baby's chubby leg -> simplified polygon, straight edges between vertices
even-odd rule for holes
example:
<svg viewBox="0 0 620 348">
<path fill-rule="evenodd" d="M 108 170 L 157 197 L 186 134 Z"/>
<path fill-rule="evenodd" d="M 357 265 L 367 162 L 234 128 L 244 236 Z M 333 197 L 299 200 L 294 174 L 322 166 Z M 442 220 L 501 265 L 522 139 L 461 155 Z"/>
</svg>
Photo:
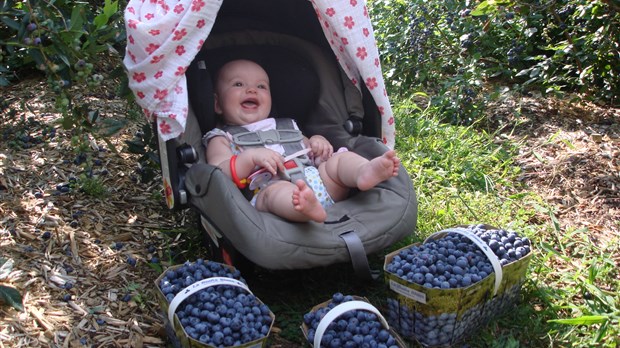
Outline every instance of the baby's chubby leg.
<svg viewBox="0 0 620 348">
<path fill-rule="evenodd" d="M 382 155 L 369 160 L 353 152 L 346 152 L 334 155 L 327 162 L 323 163 L 319 166 L 319 171 L 322 179 L 331 197 L 336 201 L 346 198 L 349 188 L 356 188 L 362 191 L 368 190 L 374 187 L 378 184 L 392 177 L 397 176 L 400 165 L 400 160 L 396 155 L 395 150 L 389 150 Z"/>
<path fill-rule="evenodd" d="M 397 176 L 400 164 L 400 160 L 396 155 L 395 150 L 389 150 L 381 156 L 374 158 L 360 168 L 356 183 L 359 190 L 363 191 L 368 190 L 380 183 L 392 177 Z"/>
<path fill-rule="evenodd" d="M 270 185 L 261 191 L 257 197 L 256 208 L 261 211 L 269 212 L 291 221 L 300 222 L 314 221 L 319 222 L 325 222 L 327 215 L 311 188 L 302 180 L 298 180 L 295 184 L 287 181 L 281 181 Z"/>
</svg>

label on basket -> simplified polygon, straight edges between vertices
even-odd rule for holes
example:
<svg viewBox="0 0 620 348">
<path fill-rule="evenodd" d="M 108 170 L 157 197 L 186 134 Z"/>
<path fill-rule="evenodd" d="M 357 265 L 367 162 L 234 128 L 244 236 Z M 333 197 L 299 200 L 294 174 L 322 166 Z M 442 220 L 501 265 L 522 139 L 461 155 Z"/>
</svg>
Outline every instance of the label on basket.
<svg viewBox="0 0 620 348">
<path fill-rule="evenodd" d="M 414 300 L 418 302 L 426 304 L 426 294 L 424 293 L 408 287 L 397 282 L 393 280 L 389 280 L 389 285 L 390 289 L 404 296 Z"/>
</svg>

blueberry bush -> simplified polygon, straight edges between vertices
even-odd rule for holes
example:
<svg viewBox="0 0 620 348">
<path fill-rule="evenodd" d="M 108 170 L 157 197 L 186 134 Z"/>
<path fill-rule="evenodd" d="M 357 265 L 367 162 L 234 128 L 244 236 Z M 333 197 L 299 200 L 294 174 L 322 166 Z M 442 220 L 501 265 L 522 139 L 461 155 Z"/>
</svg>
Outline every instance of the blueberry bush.
<svg viewBox="0 0 620 348">
<path fill-rule="evenodd" d="M 587 98 L 617 105 L 620 92 L 620 44 L 617 39 L 620 35 L 620 7 L 617 2 L 604 0 L 549 0 L 419 1 L 392 1 L 378 0 L 369 2 L 377 38 L 387 73 L 390 92 L 395 95 L 410 94 L 412 89 L 422 90 L 431 97 L 431 105 L 438 108 L 446 120 L 459 123 L 471 123 L 481 117 L 486 105 L 502 91 L 501 87 L 525 92 L 536 90 L 547 93 L 579 92 Z"/>
<path fill-rule="evenodd" d="M 80 151 L 86 147 L 88 134 L 105 138 L 117 132 L 125 126 L 126 118 L 112 117 L 87 101 L 85 95 L 106 95 L 107 91 L 101 86 L 108 81 L 118 86 L 116 93 L 126 98 L 132 98 L 126 87 L 126 78 L 120 62 L 121 52 L 124 52 L 125 35 L 122 12 L 125 4 L 117 0 L 93 1 L 89 2 L 70 0 L 49 1 L 43 0 L 13 1 L 13 0 L 0 2 L 0 86 L 7 86 L 33 76 L 39 76 L 46 80 L 48 89 L 55 94 L 55 109 L 63 115 L 61 123 L 64 129 L 70 130 Z"/>
</svg>

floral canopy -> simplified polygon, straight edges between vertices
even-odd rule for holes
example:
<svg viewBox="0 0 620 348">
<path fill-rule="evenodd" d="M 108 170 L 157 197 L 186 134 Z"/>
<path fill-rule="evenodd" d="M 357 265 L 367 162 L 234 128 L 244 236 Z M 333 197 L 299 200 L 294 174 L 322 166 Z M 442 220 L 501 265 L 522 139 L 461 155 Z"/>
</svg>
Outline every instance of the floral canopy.
<svg viewBox="0 0 620 348">
<path fill-rule="evenodd" d="M 127 32 L 127 44 L 124 62 L 129 78 L 129 85 L 148 118 L 157 122 L 159 133 L 163 140 L 169 140 L 182 134 L 185 128 L 189 106 L 185 72 L 210 33 L 223 0 L 130 0 L 125 10 L 125 21 Z M 311 0 L 324 33 L 344 71 L 355 86 L 366 85 L 376 103 L 382 118 L 382 140 L 391 149 L 394 145 L 394 119 L 382 76 L 378 51 L 366 5 L 363 0 L 332 1 L 328 0 Z"/>
</svg>

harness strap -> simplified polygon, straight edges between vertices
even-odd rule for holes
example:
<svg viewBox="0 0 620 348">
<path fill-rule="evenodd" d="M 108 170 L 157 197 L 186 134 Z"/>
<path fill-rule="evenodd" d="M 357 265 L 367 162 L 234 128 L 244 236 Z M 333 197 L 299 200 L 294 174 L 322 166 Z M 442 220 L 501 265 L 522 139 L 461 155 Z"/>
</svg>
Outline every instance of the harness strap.
<svg viewBox="0 0 620 348">
<path fill-rule="evenodd" d="M 298 132 L 300 138 L 295 142 L 283 142 L 280 144 L 284 147 L 285 153 L 287 156 L 303 149 L 301 141 L 303 141 L 303 136 L 300 130 L 294 130 L 294 124 L 292 119 L 288 118 L 275 118 L 276 124 L 276 130 L 285 130 Z"/>
<path fill-rule="evenodd" d="M 276 129 L 261 131 L 248 131 L 244 126 L 227 126 L 223 128 L 233 136 L 233 141 L 236 145 L 244 147 L 263 147 L 267 145 L 280 144 L 284 149 L 284 155 L 289 156 L 299 152 L 304 149 L 302 143 L 303 139 L 303 135 L 300 130 L 295 129 L 293 120 L 289 118 L 275 118 Z M 310 165 L 310 160 L 308 156 L 304 154 L 285 163 L 286 170 L 282 174 L 283 179 L 294 182 L 300 179 L 306 181 L 304 167 Z"/>
<path fill-rule="evenodd" d="M 353 231 L 348 231 L 338 235 L 344 240 L 347 247 L 355 274 L 361 279 L 367 281 L 377 280 L 380 274 L 377 270 L 371 270 L 365 250 L 360 237 Z"/>
</svg>

